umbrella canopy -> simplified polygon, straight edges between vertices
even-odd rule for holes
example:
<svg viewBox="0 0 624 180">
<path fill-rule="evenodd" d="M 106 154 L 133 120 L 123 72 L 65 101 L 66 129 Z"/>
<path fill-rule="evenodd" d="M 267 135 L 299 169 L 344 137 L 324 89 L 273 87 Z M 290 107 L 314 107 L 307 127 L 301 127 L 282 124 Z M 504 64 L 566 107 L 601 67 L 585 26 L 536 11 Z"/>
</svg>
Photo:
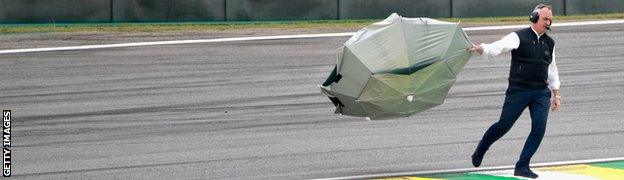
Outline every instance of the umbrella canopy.
<svg viewBox="0 0 624 180">
<path fill-rule="evenodd" d="M 471 45 L 465 33 L 458 23 L 450 23 L 427 18 L 404 18 L 394 13 L 384 20 L 368 26 L 360 30 L 344 43 L 336 66 L 321 88 L 322 92 L 327 95 L 336 107 L 336 113 L 350 116 L 367 117 L 373 120 L 406 117 L 442 104 L 455 80 L 457 75 L 470 58 L 470 54 L 467 50 Z"/>
</svg>

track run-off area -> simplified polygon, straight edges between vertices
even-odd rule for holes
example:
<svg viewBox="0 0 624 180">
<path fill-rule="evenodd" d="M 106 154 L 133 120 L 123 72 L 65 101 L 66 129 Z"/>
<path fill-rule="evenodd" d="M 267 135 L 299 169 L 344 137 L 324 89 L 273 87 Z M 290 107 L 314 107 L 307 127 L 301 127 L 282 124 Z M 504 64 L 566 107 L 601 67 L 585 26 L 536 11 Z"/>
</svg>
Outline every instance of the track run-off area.
<svg viewBox="0 0 624 180">
<path fill-rule="evenodd" d="M 474 56 L 459 75 L 444 104 L 411 117 L 382 121 L 372 121 L 333 114 L 334 105 L 317 89 L 335 64 L 339 46 L 353 33 L 337 33 L 328 35 L 309 35 L 143 42 L 99 45 L 0 50 L 0 107 L 12 110 L 12 178 L 19 179 L 298 179 L 365 177 L 387 177 L 452 178 L 456 176 L 508 176 L 508 166 L 515 164 L 530 128 L 530 119 L 527 111 L 522 115 L 510 132 L 492 146 L 479 169 L 471 169 L 470 156 L 487 127 L 497 120 L 502 106 L 509 68 L 509 53 L 485 60 Z M 608 23 L 554 24 L 550 35 L 556 40 L 557 60 L 561 82 L 562 110 L 550 114 L 545 137 L 533 160 L 532 165 L 580 160 L 612 159 L 607 162 L 588 162 L 580 165 L 558 164 L 551 166 L 536 167 L 543 178 L 553 175 L 578 175 L 582 177 L 603 177 L 580 173 L 574 170 L 608 168 L 618 172 L 624 152 L 624 92 L 624 23 L 617 21 Z M 470 40 L 475 43 L 495 41 L 517 28 L 526 26 L 465 28 Z"/>
</svg>

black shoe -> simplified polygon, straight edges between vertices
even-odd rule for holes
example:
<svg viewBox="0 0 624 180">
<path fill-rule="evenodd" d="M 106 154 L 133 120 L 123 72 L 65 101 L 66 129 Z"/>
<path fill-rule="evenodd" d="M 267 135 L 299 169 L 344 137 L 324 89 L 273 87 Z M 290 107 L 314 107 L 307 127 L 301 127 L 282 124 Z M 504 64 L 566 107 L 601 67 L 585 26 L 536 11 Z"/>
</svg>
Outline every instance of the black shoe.
<svg viewBox="0 0 624 180">
<path fill-rule="evenodd" d="M 472 157 L 472 163 L 474 167 L 478 167 L 480 166 L 485 153 L 487 150 L 488 149 L 480 150 L 480 148 L 477 148 L 471 157 Z"/>
<path fill-rule="evenodd" d="M 520 176 L 524 177 L 533 178 L 533 179 L 538 177 L 538 175 L 532 171 L 527 167 L 523 167 L 525 168 L 516 168 L 514 171 L 514 176 Z"/>
</svg>

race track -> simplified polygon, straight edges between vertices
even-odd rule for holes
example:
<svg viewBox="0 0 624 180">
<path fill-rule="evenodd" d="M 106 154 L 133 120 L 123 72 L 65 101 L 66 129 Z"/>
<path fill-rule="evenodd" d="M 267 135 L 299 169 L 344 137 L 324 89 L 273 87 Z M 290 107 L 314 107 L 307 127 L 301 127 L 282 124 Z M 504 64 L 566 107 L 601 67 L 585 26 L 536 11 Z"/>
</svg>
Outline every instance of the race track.
<svg viewBox="0 0 624 180">
<path fill-rule="evenodd" d="M 473 56 L 461 73 L 443 105 L 407 118 L 384 121 L 373 121 L 333 114 L 333 104 L 317 89 L 336 62 L 337 50 L 348 37 L 318 38 L 192 44 L 10 54 L 0 54 L 0 108 L 12 110 L 13 179 L 287 179 L 320 178 L 382 173 L 463 168 L 471 167 L 469 157 L 487 127 L 498 118 L 503 101 L 509 64 L 509 53 L 485 60 Z M 533 159 L 533 163 L 600 158 L 624 157 L 624 59 L 624 24 L 569 27 L 556 28 L 550 33 L 556 41 L 557 61 L 561 78 L 562 108 L 560 112 L 550 114 L 546 135 L 540 148 Z M 514 165 L 530 128 L 529 114 L 526 110 L 512 130 L 493 146 L 484 159 L 483 166 Z M 471 31 L 467 33 L 473 42 L 492 42 L 512 30 L 492 31 Z"/>
</svg>

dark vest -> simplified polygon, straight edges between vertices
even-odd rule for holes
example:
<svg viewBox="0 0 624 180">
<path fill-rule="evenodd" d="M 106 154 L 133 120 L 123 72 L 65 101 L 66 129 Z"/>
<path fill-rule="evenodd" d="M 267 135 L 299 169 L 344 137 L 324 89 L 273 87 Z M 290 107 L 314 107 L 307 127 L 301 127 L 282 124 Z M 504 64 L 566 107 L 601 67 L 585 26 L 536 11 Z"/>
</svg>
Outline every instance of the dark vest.
<svg viewBox="0 0 624 180">
<path fill-rule="evenodd" d="M 552 54 L 555 43 L 555 41 L 546 34 L 542 35 L 538 41 L 537 36 L 531 28 L 526 28 L 514 32 L 519 36 L 520 44 L 518 48 L 511 51 L 512 55 L 509 78 L 508 78 L 510 85 L 520 86 L 522 87 L 534 89 L 546 88 L 548 84 L 547 80 L 548 76 L 548 68 L 552 60 Z"/>
</svg>

